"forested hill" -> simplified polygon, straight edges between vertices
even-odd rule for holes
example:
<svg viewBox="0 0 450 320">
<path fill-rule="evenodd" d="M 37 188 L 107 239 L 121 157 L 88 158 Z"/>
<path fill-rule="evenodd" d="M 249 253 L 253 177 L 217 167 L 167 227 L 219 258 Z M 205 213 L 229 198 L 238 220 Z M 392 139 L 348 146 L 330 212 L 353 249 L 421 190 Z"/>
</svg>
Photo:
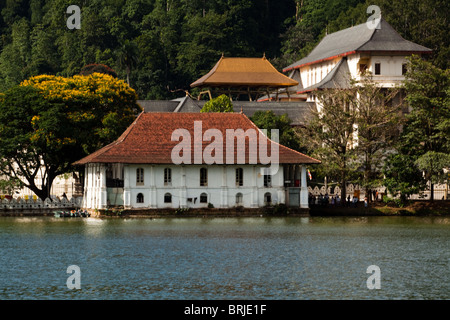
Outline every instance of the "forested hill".
<svg viewBox="0 0 450 320">
<path fill-rule="evenodd" d="M 381 9 L 383 17 L 406 39 L 434 49 L 433 62 L 441 68 L 448 68 L 449 53 L 448 21 L 450 1 L 444 0 L 218 0 L 2 0 L 0 22 L 0 92 L 19 83 L 28 77 L 40 74 L 54 74 L 68 76 L 78 74 L 83 66 L 94 63 L 104 64 L 113 68 L 121 79 L 126 79 L 128 73 L 131 86 L 137 91 L 140 99 L 169 99 L 180 95 L 179 90 L 189 90 L 189 85 L 210 69 L 222 54 L 229 56 L 267 57 L 279 70 L 307 54 L 325 34 L 367 21 L 369 16 L 366 12 L 368 5 L 378 5 Z M 71 14 L 66 12 L 69 5 L 78 5 L 81 10 L 81 29 L 68 29 L 66 23 Z"/>
</svg>

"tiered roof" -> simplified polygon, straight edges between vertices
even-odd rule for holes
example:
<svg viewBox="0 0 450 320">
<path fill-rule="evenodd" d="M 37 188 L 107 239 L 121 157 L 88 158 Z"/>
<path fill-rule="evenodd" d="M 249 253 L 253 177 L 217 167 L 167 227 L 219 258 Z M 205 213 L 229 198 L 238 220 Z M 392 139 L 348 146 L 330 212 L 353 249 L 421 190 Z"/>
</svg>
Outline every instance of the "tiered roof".
<svg viewBox="0 0 450 320">
<path fill-rule="evenodd" d="M 276 87 L 276 88 L 293 86 L 299 83 L 277 71 L 269 61 L 265 57 L 261 58 L 240 58 L 226 57 L 222 56 L 220 60 L 216 64 L 207 74 L 191 84 L 191 87 Z"/>
</svg>

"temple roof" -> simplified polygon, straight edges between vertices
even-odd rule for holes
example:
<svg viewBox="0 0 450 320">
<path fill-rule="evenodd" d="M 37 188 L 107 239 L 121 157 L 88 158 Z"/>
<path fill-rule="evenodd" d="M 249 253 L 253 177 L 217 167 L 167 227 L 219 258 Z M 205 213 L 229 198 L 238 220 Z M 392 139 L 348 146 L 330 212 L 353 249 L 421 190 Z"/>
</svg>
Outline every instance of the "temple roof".
<svg viewBox="0 0 450 320">
<path fill-rule="evenodd" d="M 223 163 L 226 163 L 227 149 L 227 130 L 233 129 L 237 136 L 243 137 L 246 141 L 245 145 L 235 142 L 233 148 L 235 164 L 238 164 L 236 155 L 245 153 L 245 164 L 249 164 L 249 154 L 257 156 L 257 164 L 263 164 L 258 155 L 259 150 L 249 147 L 251 142 L 258 143 L 258 149 L 261 137 L 265 137 L 262 143 L 267 143 L 267 149 L 270 154 L 271 143 L 276 143 L 266 138 L 256 126 L 247 116 L 242 113 L 163 113 L 152 112 L 148 113 L 142 112 L 137 118 L 117 140 L 80 160 L 73 164 L 82 165 L 89 163 L 117 163 L 140 164 L 173 164 L 172 151 L 184 139 L 172 139 L 172 134 L 177 130 L 183 129 L 191 135 L 191 163 L 194 163 L 194 153 L 197 149 L 194 143 L 199 138 L 194 136 L 198 132 L 194 131 L 194 121 L 201 121 L 202 138 L 207 129 L 215 129 L 214 132 L 220 131 L 223 138 L 221 142 L 223 147 Z M 278 144 L 278 163 L 303 164 L 316 164 L 321 162 L 299 152 Z M 255 130 L 255 138 L 245 139 L 244 133 L 251 129 Z M 212 141 L 200 138 L 202 145 L 202 152 Z"/>
<path fill-rule="evenodd" d="M 216 64 L 207 74 L 191 84 L 191 87 L 236 87 L 240 86 L 251 87 L 287 87 L 296 85 L 299 83 L 277 71 L 269 61 L 265 57 L 261 58 L 240 58 L 226 57 L 222 56 L 220 60 Z"/>
<path fill-rule="evenodd" d="M 333 59 L 336 57 L 341 57 L 360 52 L 377 52 L 390 54 L 397 53 L 405 53 L 409 54 L 416 53 L 432 53 L 431 49 L 425 47 L 404 39 L 381 17 L 378 27 L 373 29 L 368 28 L 366 23 L 355 26 L 332 33 L 325 36 L 316 47 L 312 50 L 308 56 L 290 65 L 283 69 L 284 72 L 307 65 Z"/>
</svg>

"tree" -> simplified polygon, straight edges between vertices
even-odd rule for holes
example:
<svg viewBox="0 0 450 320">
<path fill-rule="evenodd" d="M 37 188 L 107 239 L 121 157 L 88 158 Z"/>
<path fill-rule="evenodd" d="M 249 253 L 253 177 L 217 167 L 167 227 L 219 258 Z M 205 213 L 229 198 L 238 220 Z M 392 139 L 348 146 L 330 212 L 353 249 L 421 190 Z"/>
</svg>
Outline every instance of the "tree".
<svg viewBox="0 0 450 320">
<path fill-rule="evenodd" d="M 200 112 L 234 112 L 233 107 L 231 100 L 224 94 L 212 99 L 205 103 Z"/>
<path fill-rule="evenodd" d="M 370 201 L 371 189 L 382 184 L 382 168 L 388 154 L 394 149 L 394 145 L 399 135 L 398 131 L 401 119 L 402 105 L 399 95 L 399 89 L 393 88 L 382 88 L 373 81 L 370 74 L 367 74 L 358 81 L 352 81 L 350 92 L 353 107 L 356 115 L 355 122 L 355 127 L 357 135 L 357 144 L 355 148 L 358 162 L 363 173 L 361 180 Z"/>
<path fill-rule="evenodd" d="M 117 74 L 113 69 L 106 65 L 100 64 L 90 64 L 83 67 L 80 72 L 81 75 L 89 75 L 93 73 L 102 73 L 110 75 L 116 78 L 117 76 Z"/>
<path fill-rule="evenodd" d="M 257 127 L 261 129 L 266 129 L 268 137 L 271 138 L 270 130 L 275 129 L 279 129 L 279 140 L 280 144 L 295 150 L 299 151 L 303 151 L 299 143 L 296 135 L 293 128 L 291 126 L 291 119 L 285 114 L 278 116 L 271 110 L 269 111 L 256 111 L 250 119 L 254 122 Z"/>
<path fill-rule="evenodd" d="M 383 171 L 385 178 L 383 182 L 387 189 L 395 196 L 399 195 L 401 203 L 405 204 L 410 195 L 419 193 L 425 186 L 425 180 L 421 171 L 416 164 L 416 158 L 414 155 L 408 154 L 407 150 L 402 150 L 404 151 L 390 154 L 384 164 Z"/>
<path fill-rule="evenodd" d="M 43 75 L 31 78 L 5 92 L 1 99 L 0 132 L 0 173 L 13 178 L 18 178 L 41 199 L 47 198 L 54 178 L 58 175 L 72 170 L 72 163 L 82 157 L 115 140 L 131 123 L 140 109 L 136 102 L 136 93 L 122 81 L 105 74 L 94 73 L 88 76 L 76 76 L 69 78 Z M 37 176 L 41 176 L 41 181 L 36 181 Z"/>
<path fill-rule="evenodd" d="M 434 190 L 433 185 L 436 183 L 441 183 L 446 181 L 446 175 L 444 175 L 444 168 L 450 168 L 450 154 L 439 152 L 429 151 L 418 158 L 415 163 L 419 169 L 426 173 L 426 179 L 430 181 L 431 187 L 431 193 L 430 200 L 433 201 L 434 199 Z"/>
<path fill-rule="evenodd" d="M 436 67 L 429 62 L 423 60 L 414 55 L 409 61 L 404 87 L 406 91 L 406 100 L 408 103 L 411 111 L 406 117 L 406 121 L 402 135 L 402 140 L 409 151 L 414 157 L 417 165 L 424 170 L 427 177 L 431 182 L 431 189 L 432 195 L 431 200 L 433 200 L 433 185 L 436 175 L 439 170 L 435 165 L 445 165 L 444 155 L 450 153 L 450 143 L 448 138 L 450 134 L 450 69 L 443 70 Z"/>
<path fill-rule="evenodd" d="M 125 68 L 126 74 L 127 84 L 130 85 L 130 75 L 132 68 L 134 68 L 137 64 L 138 55 L 137 50 L 137 46 L 135 43 L 128 40 L 125 40 L 125 41 L 121 46 L 118 51 L 118 61 L 119 65 L 121 68 Z"/>
<path fill-rule="evenodd" d="M 300 128 L 297 133 L 302 146 L 308 149 L 308 153 L 322 161 L 320 167 L 324 175 L 329 178 L 336 179 L 339 183 L 341 191 L 341 198 L 345 200 L 346 194 L 346 185 L 357 170 L 355 149 L 352 148 L 353 140 L 354 127 L 356 123 L 356 114 L 354 109 L 351 104 L 353 100 L 352 92 L 347 90 L 326 89 L 318 92 L 319 105 L 319 109 L 315 108 L 311 110 L 312 118 L 304 128 Z"/>
</svg>

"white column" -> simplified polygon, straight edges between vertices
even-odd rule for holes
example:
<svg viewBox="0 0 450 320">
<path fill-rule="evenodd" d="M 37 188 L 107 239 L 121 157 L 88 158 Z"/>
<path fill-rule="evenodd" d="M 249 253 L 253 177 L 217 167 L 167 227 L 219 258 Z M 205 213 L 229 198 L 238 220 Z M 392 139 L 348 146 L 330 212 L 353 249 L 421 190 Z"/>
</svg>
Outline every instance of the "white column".
<svg viewBox="0 0 450 320">
<path fill-rule="evenodd" d="M 222 177 L 221 196 L 221 200 L 220 207 L 223 208 L 228 208 L 228 196 L 227 177 L 227 167 L 224 165 L 222 168 Z"/>
<path fill-rule="evenodd" d="M 86 164 L 85 167 L 84 187 L 83 208 L 90 208 L 90 202 L 88 201 L 91 192 L 89 182 L 89 170 L 90 164 Z"/>
<path fill-rule="evenodd" d="M 152 165 L 150 169 L 150 202 L 149 204 L 150 208 L 157 208 L 156 192 L 155 175 L 155 169 L 153 165 Z"/>
<path fill-rule="evenodd" d="M 181 183 L 179 195 L 180 201 L 180 208 L 187 208 L 187 198 L 186 179 L 186 169 L 184 165 L 182 165 L 181 168 Z"/>
<path fill-rule="evenodd" d="M 285 174 L 286 170 L 284 165 L 281 171 L 280 169 L 278 172 L 279 178 L 278 193 L 277 191 L 278 197 L 278 204 L 285 204 L 285 190 L 286 190 L 284 186 Z"/>
<path fill-rule="evenodd" d="M 253 166 L 252 193 L 252 200 L 251 207 L 255 208 L 259 207 L 258 199 L 258 195 L 257 178 L 259 173 L 260 175 L 260 171 L 258 167 Z"/>
<path fill-rule="evenodd" d="M 99 209 L 103 209 L 107 208 L 107 196 L 106 177 L 106 165 L 102 164 L 98 168 L 100 176 L 99 196 Z"/>
<path fill-rule="evenodd" d="M 300 200 L 300 207 L 303 208 L 309 208 L 308 201 L 308 191 L 307 187 L 306 170 L 306 166 L 302 165 L 301 168 L 301 177 Z"/>
<path fill-rule="evenodd" d="M 129 167 L 128 165 L 124 165 L 124 208 L 130 208 L 131 206 L 131 199 L 130 180 L 130 176 Z"/>
</svg>

